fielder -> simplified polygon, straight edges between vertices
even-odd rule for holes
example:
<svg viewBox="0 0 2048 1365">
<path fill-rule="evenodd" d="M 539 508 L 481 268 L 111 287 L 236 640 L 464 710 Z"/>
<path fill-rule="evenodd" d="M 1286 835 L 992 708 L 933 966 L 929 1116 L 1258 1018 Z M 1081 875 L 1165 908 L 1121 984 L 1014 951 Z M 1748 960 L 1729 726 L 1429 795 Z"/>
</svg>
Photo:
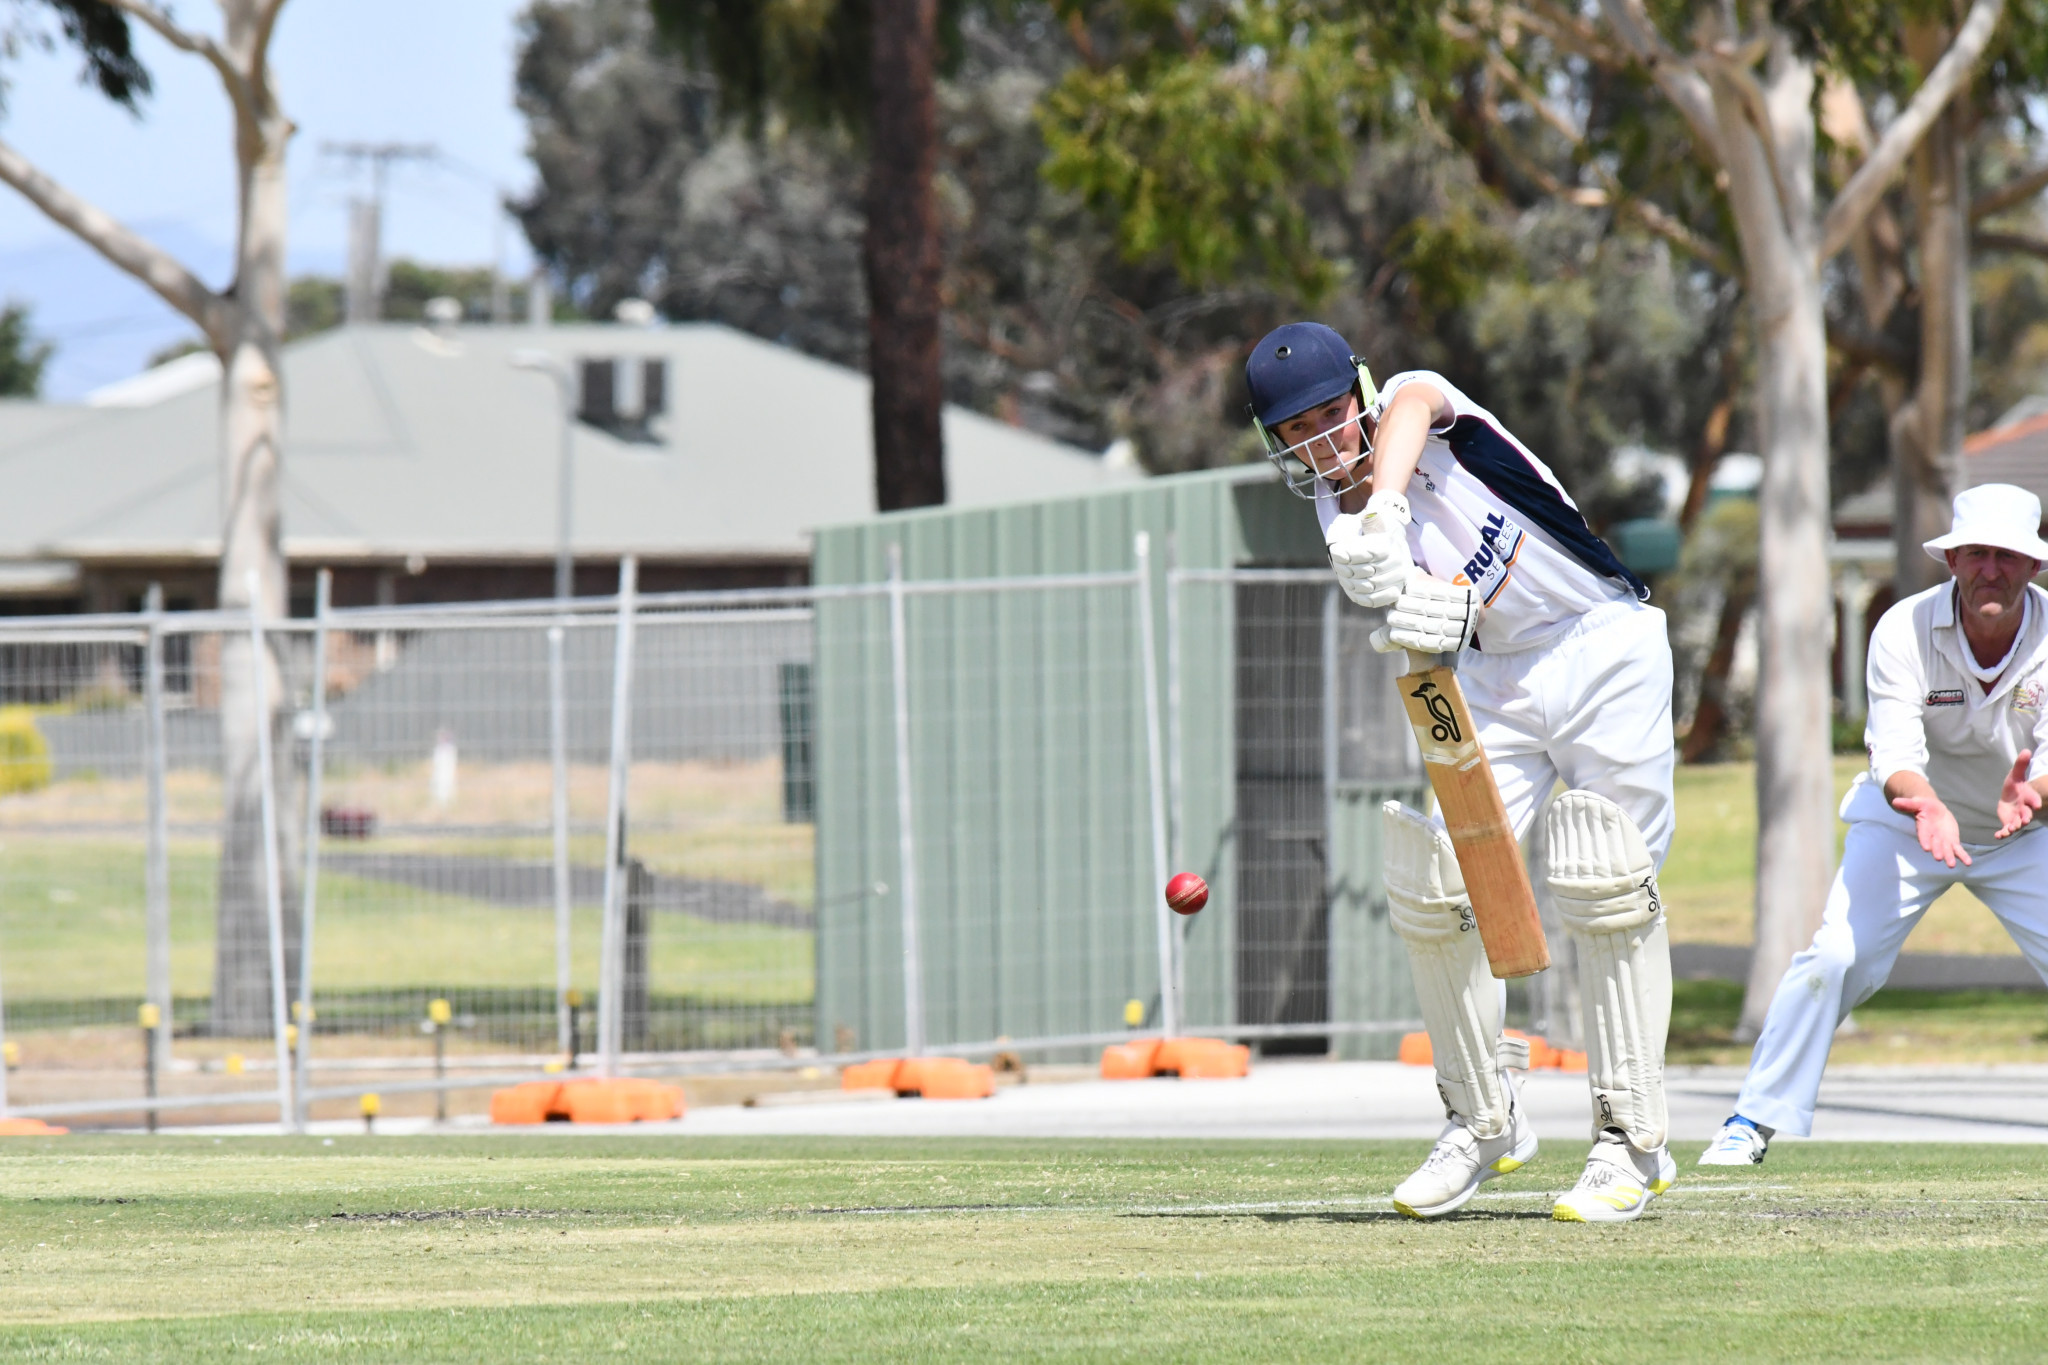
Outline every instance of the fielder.
<svg viewBox="0 0 2048 1365">
<path fill-rule="evenodd" d="M 1776 1132 L 1807 1136 L 1834 1031 L 1844 1017 L 1883 985 L 1907 936 L 1932 902 L 1956 882 L 1969 887 L 2002 922 L 2036 970 L 2048 980 L 2048 841 L 2035 818 L 2048 787 L 2048 597 L 2030 582 L 2048 560 L 2038 497 L 2019 487 L 1993 484 L 1970 489 L 1955 499 L 1952 532 L 1924 543 L 1926 551 L 1947 564 L 1954 580 L 1902 600 L 1885 612 L 1871 636 L 1868 658 L 1867 772 L 1857 777 L 1839 812 L 1849 825 L 1844 852 L 1814 943 L 1793 960 L 1777 989 L 1735 1109 L 1699 1162 L 1711 1166 L 1760 1164 Z"/>
<path fill-rule="evenodd" d="M 1662 613 L 1646 605 L 1648 590 L 1591 531 L 1550 470 L 1493 417 L 1438 374 L 1398 373 L 1380 391 L 1339 333 L 1318 323 L 1293 323 L 1263 338 L 1246 364 L 1254 423 L 1293 491 L 1314 500 L 1337 578 L 1354 603 L 1391 609 L 1375 647 L 1457 655 L 1461 682 L 1517 839 L 1524 838 L 1557 779 L 1570 788 L 1545 813 L 1550 887 L 1581 953 L 1595 1139 L 1580 1180 L 1553 1208 L 1561 1221 L 1631 1221 L 1677 1177 L 1666 1143 L 1663 1059 L 1671 996 L 1668 941 L 1654 874 L 1672 842 L 1672 666 Z M 1445 1215 L 1467 1203 L 1482 1182 L 1523 1166 L 1538 1149 L 1507 1070 L 1527 1066 L 1526 1043 L 1501 1038 L 1505 986 L 1491 977 L 1452 846 L 1441 825 L 1395 802 L 1385 808 L 1385 874 L 1393 922 L 1408 951 L 1448 1121 L 1427 1161 L 1394 1191 L 1395 1208 L 1418 1219 Z"/>
</svg>

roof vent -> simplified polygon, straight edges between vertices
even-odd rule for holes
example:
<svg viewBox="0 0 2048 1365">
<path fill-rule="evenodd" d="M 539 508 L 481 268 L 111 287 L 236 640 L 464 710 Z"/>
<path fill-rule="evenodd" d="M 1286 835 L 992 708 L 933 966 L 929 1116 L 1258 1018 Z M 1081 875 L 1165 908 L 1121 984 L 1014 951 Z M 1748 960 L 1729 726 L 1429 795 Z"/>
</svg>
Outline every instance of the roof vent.
<svg viewBox="0 0 2048 1365">
<path fill-rule="evenodd" d="M 662 436 L 653 429 L 653 423 L 668 412 L 667 360 L 663 357 L 587 357 L 578 362 L 578 421 L 605 430 L 621 440 L 647 444 L 662 444 Z"/>
<path fill-rule="evenodd" d="M 644 298 L 629 297 L 619 301 L 614 307 L 614 318 L 621 324 L 632 327 L 646 328 L 654 326 L 657 320 L 657 313 L 653 304 Z"/>
</svg>

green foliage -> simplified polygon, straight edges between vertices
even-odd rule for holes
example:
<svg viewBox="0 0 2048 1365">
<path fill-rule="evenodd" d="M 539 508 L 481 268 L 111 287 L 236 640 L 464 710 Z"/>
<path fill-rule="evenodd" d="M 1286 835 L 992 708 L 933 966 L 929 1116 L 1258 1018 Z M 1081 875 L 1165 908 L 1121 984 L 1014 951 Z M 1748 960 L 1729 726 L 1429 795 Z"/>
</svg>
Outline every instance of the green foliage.
<svg viewBox="0 0 2048 1365">
<path fill-rule="evenodd" d="M 837 126 L 861 133 L 869 118 L 873 4 L 891 0 L 649 0 L 660 32 L 691 62 L 716 73 L 720 106 L 726 115 L 744 120 L 752 132 L 760 133 L 770 112 L 807 126 Z M 967 0 L 938 0 L 938 30 L 941 73 L 951 71 L 960 59 L 960 19 L 969 8 L 1005 8 L 998 4 L 973 5 Z"/>
<path fill-rule="evenodd" d="M 12 0 L 11 7 L 21 20 L 7 25 L 4 33 L 5 55 L 12 56 L 23 45 L 49 50 L 58 45 L 52 37 L 36 27 L 29 13 L 44 8 L 54 13 L 64 41 L 84 58 L 79 80 L 94 87 L 109 100 L 135 113 L 141 99 L 152 93 L 151 77 L 134 50 L 127 15 L 105 0 Z"/>
<path fill-rule="evenodd" d="M 31 314 L 28 305 L 10 301 L 0 312 L 0 397 L 31 398 L 39 396 L 44 371 L 55 349 L 51 343 L 34 341 L 31 329 Z"/>
<path fill-rule="evenodd" d="M 33 714 L 26 706 L 0 707 L 0 796 L 37 790 L 48 785 L 52 777 L 52 765 L 48 741 L 36 726 Z"/>
<path fill-rule="evenodd" d="M 1259 4 L 1172 5 L 1160 0 L 1059 0 L 1055 7 L 1084 36 L 1097 60 L 1071 71 L 1043 100 L 1040 121 L 1048 152 L 1044 175 L 1114 222 L 1119 246 L 1128 260 L 1166 258 L 1187 284 L 1203 287 L 1254 277 L 1312 302 L 1328 297 L 1341 275 L 1314 238 L 1312 198 L 1343 180 L 1357 135 L 1413 116 L 1419 92 L 1451 49 L 1440 28 L 1405 3 L 1360 7 L 1323 0 L 1272 0 Z M 1416 235 L 1408 247 L 1428 280 L 1440 281 L 1442 265 L 1460 263 L 1471 237 L 1445 225 Z"/>
<path fill-rule="evenodd" d="M 401 259 L 389 262 L 382 306 L 382 319 L 389 321 L 415 321 L 424 319 L 426 302 L 437 297 L 452 297 L 462 304 L 465 319 L 486 320 L 490 317 L 494 274 L 486 267 L 438 267 Z M 515 292 L 523 299 L 523 286 Z"/>
<path fill-rule="evenodd" d="M 340 326 L 345 312 L 345 287 L 342 281 L 327 277 L 305 276 L 290 281 L 287 292 L 287 338 L 292 339 Z"/>
</svg>

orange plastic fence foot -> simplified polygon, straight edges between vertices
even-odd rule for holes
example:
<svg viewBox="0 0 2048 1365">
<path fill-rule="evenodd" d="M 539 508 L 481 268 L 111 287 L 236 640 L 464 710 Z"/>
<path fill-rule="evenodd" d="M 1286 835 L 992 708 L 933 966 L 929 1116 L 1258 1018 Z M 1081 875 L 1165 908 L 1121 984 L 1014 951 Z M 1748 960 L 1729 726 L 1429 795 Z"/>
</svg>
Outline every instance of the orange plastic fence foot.
<svg viewBox="0 0 2048 1365">
<path fill-rule="evenodd" d="M 885 1058 L 847 1066 L 842 1073 L 843 1090 L 892 1089 L 901 1097 L 919 1097 L 927 1099 L 974 1099 L 991 1097 L 995 1091 L 993 1067 L 948 1057 Z"/>
<path fill-rule="evenodd" d="M 39 1136 L 62 1135 L 68 1133 L 68 1129 L 61 1126 L 54 1126 L 36 1118 L 0 1118 L 0 1136 Z"/>
<path fill-rule="evenodd" d="M 1250 1049 L 1247 1045 L 1232 1044 L 1220 1039 L 1188 1037 L 1165 1040 L 1155 1060 L 1156 1073 L 1173 1073 L 1183 1079 L 1233 1079 L 1248 1076 Z"/>
<path fill-rule="evenodd" d="M 1102 1054 L 1100 1075 L 1107 1080 L 1144 1079 L 1166 1074 L 1186 1079 L 1218 1079 L 1241 1078 L 1249 1074 L 1250 1047 L 1210 1038 L 1149 1038 L 1108 1046 Z"/>
<path fill-rule="evenodd" d="M 1112 1045 L 1105 1048 L 1101 1058 L 1100 1075 L 1105 1080 L 1147 1079 L 1154 1075 L 1154 1062 L 1164 1040 L 1153 1038 Z"/>
<path fill-rule="evenodd" d="M 565 1121 L 577 1123 L 618 1124 L 681 1118 L 686 1110 L 682 1088 L 643 1078 L 592 1078 L 561 1082 L 529 1082 L 492 1093 L 491 1114 L 494 1123 L 512 1125 Z"/>
</svg>

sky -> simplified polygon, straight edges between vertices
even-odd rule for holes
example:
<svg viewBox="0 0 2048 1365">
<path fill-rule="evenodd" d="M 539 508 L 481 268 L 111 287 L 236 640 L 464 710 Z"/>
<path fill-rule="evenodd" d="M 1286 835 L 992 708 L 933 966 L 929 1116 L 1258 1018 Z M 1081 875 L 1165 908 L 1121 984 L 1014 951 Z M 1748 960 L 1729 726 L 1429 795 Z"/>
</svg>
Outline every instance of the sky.
<svg viewBox="0 0 2048 1365">
<path fill-rule="evenodd" d="M 279 98 L 298 129 L 289 154 L 289 272 L 340 275 L 346 257 L 346 201 L 368 183 L 321 144 L 346 141 L 433 143 L 443 155 L 433 164 L 398 164 L 388 181 L 383 236 L 386 255 L 448 265 L 500 264 L 518 274 L 532 263 L 516 224 L 496 212 L 500 197 L 529 187 L 524 124 L 511 102 L 517 16 L 526 0 L 286 0 L 273 48 Z M 23 52 L 4 71 L 6 89 L 0 136 L 58 181 L 177 256 L 211 285 L 226 283 L 235 229 L 231 119 L 219 80 L 202 60 L 174 50 L 138 24 L 132 26 L 156 87 L 139 120 L 78 83 L 79 61 L 74 51 Z M 65 400 L 142 370 L 150 353 L 194 334 L 191 324 L 49 220 L 11 189 L 0 184 L 0 298 L 29 305 L 35 332 L 58 347 L 45 376 L 44 397 Z M 187 0 L 175 12 L 194 27 L 216 23 L 215 6 Z"/>
</svg>

